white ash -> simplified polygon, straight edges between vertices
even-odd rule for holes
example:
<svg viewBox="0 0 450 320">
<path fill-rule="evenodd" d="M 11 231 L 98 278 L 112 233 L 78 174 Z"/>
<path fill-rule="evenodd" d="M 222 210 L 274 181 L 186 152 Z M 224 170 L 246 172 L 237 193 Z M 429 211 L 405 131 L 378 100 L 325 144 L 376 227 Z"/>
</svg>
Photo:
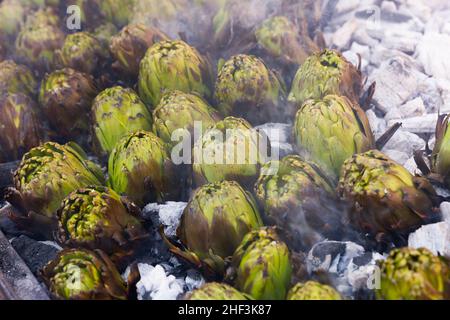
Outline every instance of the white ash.
<svg viewBox="0 0 450 320">
<path fill-rule="evenodd" d="M 55 248 L 59 251 L 63 250 L 63 249 L 60 245 L 53 241 L 39 241 L 40 243 L 45 244 L 49 246 L 51 246 Z"/>
<path fill-rule="evenodd" d="M 390 150 L 401 152 L 405 153 L 408 158 L 413 156 L 415 150 L 423 150 L 426 146 L 426 142 L 416 134 L 410 132 L 403 129 L 403 121 L 402 123 L 402 128 L 400 128 L 386 145 L 383 149 L 383 151 Z M 393 122 L 388 125 L 392 125 L 396 122 L 392 121 Z M 406 158 L 402 163 L 406 162 Z"/>
<path fill-rule="evenodd" d="M 141 277 L 141 279 L 137 284 L 138 300 L 176 300 L 183 292 L 184 280 L 177 279 L 176 277 L 167 273 L 164 268 L 160 265 L 153 266 L 148 264 L 139 263 L 138 266 Z M 130 270 L 128 267 L 122 277 L 127 280 Z"/>
<path fill-rule="evenodd" d="M 362 246 L 352 242 L 325 241 L 317 244 L 309 251 L 307 258 L 307 269 L 310 274 L 319 273 L 323 271 L 327 272 L 334 276 L 334 285 L 341 294 L 347 297 L 353 297 L 355 293 L 363 291 L 367 294 L 375 287 L 375 283 L 376 261 L 385 258 L 377 252 L 366 252 Z"/>
<path fill-rule="evenodd" d="M 403 165 L 412 175 L 415 175 L 419 173 L 419 171 L 416 163 L 414 157 L 412 157 L 406 161 Z"/>
<path fill-rule="evenodd" d="M 407 153 L 401 151 L 388 149 L 388 150 L 383 149 L 383 152 L 389 157 L 393 160 L 402 165 L 404 165 L 409 159 L 409 157 Z"/>
<path fill-rule="evenodd" d="M 450 224 L 450 202 L 444 202 L 440 204 L 440 208 L 442 217 L 442 220 Z"/>
<path fill-rule="evenodd" d="M 188 270 L 187 275 L 184 281 L 185 283 L 186 293 L 194 290 L 199 288 L 205 284 L 205 280 L 199 272 L 193 269 L 189 269 L 191 270 Z"/>
<path fill-rule="evenodd" d="M 428 33 L 423 36 L 417 48 L 417 57 L 424 67 L 424 69 L 427 74 L 436 78 L 441 78 L 450 80 L 450 60 L 448 57 L 450 50 L 450 35 L 435 33 Z"/>
<path fill-rule="evenodd" d="M 415 232 L 410 234 L 408 239 L 408 243 L 409 247 L 418 248 L 426 248 L 435 254 L 439 254 L 450 258 L 450 221 L 445 221 L 439 223 L 431 224 L 423 226 Z"/>
<path fill-rule="evenodd" d="M 368 110 L 366 113 L 367 116 L 372 130 L 374 134 L 377 138 L 381 136 L 387 129 L 387 123 L 384 118 L 378 117 L 373 110 Z"/>
<path fill-rule="evenodd" d="M 389 121 L 394 120 L 399 122 L 403 119 L 411 117 L 420 116 L 424 115 L 427 111 L 423 99 L 420 97 L 418 97 L 409 101 L 402 105 L 397 108 L 393 108 L 387 112 L 385 116 L 385 120 Z"/>
<path fill-rule="evenodd" d="M 165 204 L 161 204 L 153 203 L 146 205 L 143 211 L 143 214 L 146 219 L 152 219 L 154 222 L 154 217 L 157 216 L 160 224 L 164 225 L 164 231 L 167 236 L 171 237 L 176 235 L 176 230 L 179 224 L 180 219 L 184 209 L 188 204 L 185 202 L 166 202 Z"/>
<path fill-rule="evenodd" d="M 435 133 L 436 123 L 438 118 L 438 114 L 427 114 L 417 117 L 413 117 L 406 119 L 402 120 L 402 129 L 408 131 L 412 133 Z M 392 125 L 399 121 L 393 120 L 388 121 L 388 126 Z"/>
</svg>

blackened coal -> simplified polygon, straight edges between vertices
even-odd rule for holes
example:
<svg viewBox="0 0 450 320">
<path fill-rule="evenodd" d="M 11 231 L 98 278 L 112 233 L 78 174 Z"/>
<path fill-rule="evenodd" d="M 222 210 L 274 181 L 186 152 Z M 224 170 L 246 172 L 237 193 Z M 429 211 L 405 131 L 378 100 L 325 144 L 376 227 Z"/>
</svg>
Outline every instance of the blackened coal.
<svg viewBox="0 0 450 320">
<path fill-rule="evenodd" d="M 24 261 L 28 266 L 33 273 L 33 274 L 37 275 L 38 273 L 47 263 L 55 258 L 59 250 L 55 247 L 32 239 L 26 236 L 22 235 L 11 240 L 11 244 Z"/>
</svg>

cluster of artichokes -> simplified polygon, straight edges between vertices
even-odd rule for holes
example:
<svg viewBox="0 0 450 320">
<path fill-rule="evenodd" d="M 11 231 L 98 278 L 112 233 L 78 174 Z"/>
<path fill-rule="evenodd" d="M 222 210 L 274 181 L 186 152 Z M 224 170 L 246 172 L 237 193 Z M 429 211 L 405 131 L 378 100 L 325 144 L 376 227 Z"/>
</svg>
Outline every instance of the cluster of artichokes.
<svg viewBox="0 0 450 320">
<path fill-rule="evenodd" d="M 323 1 L 259 0 L 246 1 L 230 0 L 201 1 L 197 0 L 74 0 L 81 10 L 81 30 L 68 30 L 65 0 L 36 1 L 6 0 L 0 2 L 0 162 L 20 161 L 4 199 L 9 202 L 8 217 L 26 234 L 38 239 L 55 240 L 64 249 L 39 273 L 55 299 L 136 299 L 135 284 L 140 277 L 134 264 L 126 283 L 120 274 L 146 245 L 150 231 L 140 211 L 148 202 L 187 201 L 175 238 L 160 234 L 172 253 L 204 274 L 209 283 L 183 297 L 192 300 L 244 300 L 248 299 L 337 300 L 345 298 L 330 285 L 296 276 L 298 251 L 306 251 L 323 238 L 342 240 L 347 227 L 374 242 L 393 241 L 395 235 L 403 236 L 438 217 L 439 198 L 429 180 L 450 186 L 448 117 L 439 118 L 436 147 L 429 155 L 431 168 L 416 154 L 425 177 L 414 176 L 378 150 L 396 130 L 397 125 L 376 141 L 363 107 L 363 73 L 335 50 L 326 49 L 320 37 L 314 37 Z M 385 299 L 444 299 L 449 297 L 449 262 L 426 251 L 403 248 L 392 251 L 389 257 L 380 263 L 382 287 L 376 296 Z M 270 158 L 271 145 L 266 134 L 254 127 L 269 122 L 291 122 L 297 153 L 278 159 Z"/>
</svg>

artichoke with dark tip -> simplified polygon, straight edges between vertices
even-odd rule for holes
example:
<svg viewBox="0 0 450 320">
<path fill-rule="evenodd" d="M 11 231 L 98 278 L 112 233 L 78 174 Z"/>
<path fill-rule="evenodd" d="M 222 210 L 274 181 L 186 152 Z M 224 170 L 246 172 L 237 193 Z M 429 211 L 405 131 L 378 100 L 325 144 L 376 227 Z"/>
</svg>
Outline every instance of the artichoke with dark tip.
<svg viewBox="0 0 450 320">
<path fill-rule="evenodd" d="M 299 110 L 296 115 L 294 132 L 298 148 L 306 152 L 306 157 L 310 160 L 315 163 L 329 176 L 331 180 L 336 181 L 339 176 L 342 165 L 346 159 L 357 153 L 361 153 L 375 148 L 375 142 L 369 122 L 365 113 L 358 105 L 353 103 L 347 98 L 333 95 L 329 95 L 317 100 L 308 100 Z"/>
<path fill-rule="evenodd" d="M 289 286 L 291 280 L 292 270 L 289 250 L 286 244 L 280 240 L 275 229 L 266 227 L 252 231 L 243 238 L 242 242 L 235 252 L 232 259 L 232 263 L 236 271 L 236 277 L 234 281 L 235 287 L 251 296 L 257 300 L 281 300 L 285 299 Z"/>
<path fill-rule="evenodd" d="M 229 285 L 224 283 L 212 282 L 211 283 L 207 283 L 201 287 L 189 293 L 185 296 L 185 300 L 204 300 L 202 301 L 210 300 L 214 300 L 218 301 L 223 300 L 249 300 L 249 298 L 245 295 Z"/>
<path fill-rule="evenodd" d="M 81 249 L 67 249 L 58 253 L 57 257 L 46 265 L 41 273 L 42 278 L 47 286 L 53 298 L 60 300 L 126 300 L 130 297 L 135 285 L 140 277 L 139 272 L 135 268 L 128 278 L 128 283 L 125 283 L 117 269 L 113 263 L 105 253 L 100 250 L 92 251 Z"/>
<path fill-rule="evenodd" d="M 0 32 L 5 34 L 9 38 L 13 39 L 17 35 L 24 24 L 28 11 L 25 6 L 14 0 L 5 0 L 0 3 Z"/>
<path fill-rule="evenodd" d="M 261 170 L 259 178 L 254 187 L 254 191 L 261 208 L 263 208 L 268 222 L 281 228 L 286 234 L 285 238 L 289 245 L 298 249 L 311 246 L 322 237 L 332 237 L 340 231 L 342 217 L 340 211 L 336 208 L 337 200 L 331 183 L 316 165 L 303 161 L 299 156 L 290 155 L 279 161 L 268 162 Z M 266 174 L 271 167 L 278 170 L 273 174 Z"/>
<path fill-rule="evenodd" d="M 41 8 L 33 13 L 33 14 L 28 16 L 25 23 L 25 27 L 35 28 L 39 28 L 41 26 L 51 26 L 57 28 L 61 27 L 61 21 L 56 9 L 51 7 L 47 7 L 45 8 Z"/>
<path fill-rule="evenodd" d="M 218 108 L 224 116 L 230 115 L 245 118 L 255 125 L 267 122 L 269 120 L 276 122 L 276 118 L 282 120 L 282 116 L 290 113 L 286 108 L 286 94 L 284 86 L 272 71 L 268 69 L 262 60 L 254 56 L 246 55 L 237 55 L 226 61 L 220 70 L 217 79 L 214 97 L 217 103 Z"/>
<path fill-rule="evenodd" d="M 194 122 L 199 122 L 203 132 L 211 126 L 221 120 L 219 113 L 208 104 L 204 99 L 197 95 L 174 90 L 163 95 L 159 104 L 153 112 L 154 125 L 153 130 L 155 134 L 168 144 L 173 144 L 179 141 L 172 141 L 172 134 L 178 130 L 186 130 L 190 135 L 193 140 L 194 137 Z"/>
<path fill-rule="evenodd" d="M 113 36 L 115 36 L 119 31 L 115 25 L 111 23 L 104 23 L 93 30 L 92 34 L 100 43 L 105 51 L 108 51 L 110 47 Z"/>
<path fill-rule="evenodd" d="M 362 91 L 363 79 L 360 71 L 348 61 L 339 53 L 333 50 L 325 50 L 309 57 L 299 68 L 293 81 L 291 90 L 288 99 L 299 107 L 305 103 L 308 99 L 321 99 L 328 95 L 346 96 L 353 104 L 358 104 Z"/>
<path fill-rule="evenodd" d="M 318 46 L 309 37 L 305 31 L 307 30 L 302 30 L 286 17 L 284 16 L 277 16 L 266 19 L 255 32 L 256 39 L 260 47 L 271 57 L 275 59 L 279 59 L 287 64 L 302 65 L 310 55 L 320 50 Z"/>
<path fill-rule="evenodd" d="M 138 205 L 142 206 L 151 201 L 156 201 L 160 202 L 177 199 L 181 191 L 180 184 L 181 183 L 177 168 L 173 163 L 163 141 L 153 134 L 145 131 L 138 131 L 125 137 L 117 143 L 110 155 L 108 164 L 109 182 L 109 186 L 118 193 L 127 195 L 130 199 Z"/>
<path fill-rule="evenodd" d="M 177 39 L 176 41 L 162 41 L 149 48 L 146 53 L 140 64 L 140 68 L 138 84 L 139 88 L 139 93 L 144 102 L 153 106 L 157 106 L 165 90 L 177 90 L 189 93 L 194 92 L 206 98 L 210 98 L 212 93 L 211 89 L 212 85 L 212 71 L 211 66 L 208 60 L 199 54 L 197 50 L 186 43 Z"/>
<path fill-rule="evenodd" d="M 43 134 L 41 120 L 38 115 L 38 107 L 31 98 L 21 93 L 13 93 L 0 96 L 0 163 L 17 160 L 21 158 L 30 149 L 37 146 L 42 142 Z"/>
<path fill-rule="evenodd" d="M 428 249 L 422 248 L 416 249 L 407 247 L 392 250 L 386 260 L 381 260 L 377 263 L 381 270 L 380 288 L 376 290 L 377 299 L 392 300 L 446 300 L 450 299 L 450 261 L 446 258 L 432 254 Z"/>
<path fill-rule="evenodd" d="M 152 118 L 151 114 L 139 97 L 132 89 L 116 86 L 103 91 L 94 99 L 92 107 L 92 114 L 93 128 L 95 135 L 96 148 L 100 154 L 104 153 L 109 154 L 120 140 L 120 139 L 129 134 L 141 130 L 151 131 L 152 125 Z"/>
<path fill-rule="evenodd" d="M 56 212 L 60 206 L 63 199 L 74 190 L 88 186 L 105 184 L 101 168 L 89 160 L 83 150 L 77 145 L 73 143 L 62 145 L 52 142 L 48 142 L 32 149 L 24 155 L 18 168 L 13 175 L 14 188 L 9 188 L 4 198 L 15 207 L 16 211 L 11 213 L 12 220 L 16 222 L 19 227 L 43 237 L 49 238 L 53 231 Z"/>
<path fill-rule="evenodd" d="M 288 293 L 287 300 L 342 300 L 341 295 L 333 287 L 326 285 L 313 281 L 308 281 L 305 283 L 299 283 L 294 286 Z"/>
<path fill-rule="evenodd" d="M 194 161 L 193 165 L 194 177 L 196 184 L 199 185 L 210 182 L 215 182 L 227 180 L 234 180 L 246 186 L 252 186 L 259 175 L 261 166 L 265 163 L 270 147 L 267 137 L 259 131 L 253 128 L 248 122 L 243 119 L 231 117 L 228 117 L 208 129 L 196 143 L 193 149 Z M 263 147 L 268 148 L 263 150 Z"/>
<path fill-rule="evenodd" d="M 423 178 L 412 176 L 405 168 L 376 149 L 368 152 L 356 155 L 346 160 L 343 166 L 338 188 L 339 195 L 351 205 L 349 220 L 357 229 L 379 237 L 394 233 L 404 235 L 427 223 L 436 217 L 435 203 L 436 193 L 429 181 Z"/>
<path fill-rule="evenodd" d="M 433 174 L 437 176 L 436 178 L 441 181 L 448 186 L 450 186 L 450 130 L 448 130 L 450 117 L 449 115 L 441 115 L 438 120 L 436 130 L 436 143 L 431 155 L 431 170 Z"/>
<path fill-rule="evenodd" d="M 46 75 L 41 85 L 39 98 L 39 102 L 42 109 L 53 129 L 61 136 L 67 139 L 77 139 L 89 132 L 89 112 L 93 101 L 98 92 L 98 89 L 92 76 L 79 72 L 69 68 L 65 68 Z"/>
<path fill-rule="evenodd" d="M 69 194 L 63 201 L 57 213 L 58 223 L 58 231 L 56 237 L 57 241 L 64 247 L 84 248 L 93 250 L 100 249 L 110 256 L 119 261 L 123 258 L 131 255 L 135 250 L 138 243 L 148 236 L 139 219 L 140 211 L 135 205 L 109 188 L 96 186 L 80 189 Z"/>
<path fill-rule="evenodd" d="M 85 32 L 78 32 L 67 36 L 61 49 L 58 53 L 59 60 L 63 67 L 67 67 L 89 74 L 93 74 L 104 63 L 107 58 L 109 53 L 105 51 L 100 42 L 96 37 L 89 33 Z"/>
<path fill-rule="evenodd" d="M 226 268 L 225 259 L 233 254 L 247 233 L 262 226 L 262 221 L 253 197 L 236 182 L 232 181 L 226 181 L 218 183 L 208 184 L 196 190 L 184 211 L 177 232 L 178 237 L 185 248 L 179 248 L 173 245 L 170 246 L 171 251 L 201 269 L 207 277 L 215 278 L 223 276 Z"/>
<path fill-rule="evenodd" d="M 116 61 L 115 66 L 119 68 L 121 71 L 134 77 L 139 74 L 139 66 L 141 61 L 149 47 L 150 47 L 154 44 L 163 40 L 168 40 L 168 37 L 158 29 L 141 24 L 130 24 L 124 28 L 116 35 L 111 40 L 110 50 Z"/>
<path fill-rule="evenodd" d="M 31 97 L 36 96 L 38 84 L 33 74 L 29 68 L 23 65 L 17 64 L 12 60 L 7 60 L 0 62 L 0 95 L 3 95 L 5 93 L 22 93 Z"/>
<path fill-rule="evenodd" d="M 56 52 L 58 50 L 63 46 L 65 36 L 62 31 L 53 25 L 43 24 L 35 26 L 31 24 L 24 27 L 18 35 L 15 44 L 15 48 L 18 59 L 26 64 L 42 73 L 47 72 L 53 69 L 57 63 Z"/>
<path fill-rule="evenodd" d="M 74 4 L 78 5 L 81 9 L 81 16 L 82 24 L 92 27 L 98 26 L 106 21 L 115 25 L 120 28 L 128 24 L 133 10 L 135 0 L 76 0 Z"/>
</svg>

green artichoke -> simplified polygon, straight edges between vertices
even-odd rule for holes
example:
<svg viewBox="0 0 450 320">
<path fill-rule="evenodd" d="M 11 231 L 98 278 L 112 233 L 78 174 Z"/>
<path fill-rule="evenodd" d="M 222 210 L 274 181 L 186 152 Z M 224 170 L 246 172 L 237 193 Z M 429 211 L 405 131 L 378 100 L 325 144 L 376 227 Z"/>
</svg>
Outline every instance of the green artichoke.
<svg viewBox="0 0 450 320">
<path fill-rule="evenodd" d="M 121 30 L 120 33 L 111 38 L 111 42 L 110 49 L 113 56 L 116 60 L 115 66 L 123 72 L 135 77 L 139 74 L 139 66 L 141 61 L 149 47 L 150 47 L 154 44 L 163 40 L 168 40 L 168 37 L 164 33 L 157 29 L 152 27 L 148 27 L 142 24 L 130 24 Z"/>
<path fill-rule="evenodd" d="M 5 94 L 0 97 L 0 163 L 4 162 L 17 160 L 21 158 L 25 152 L 40 144 L 43 137 L 43 133 L 40 120 L 38 116 L 38 106 L 27 96 L 20 93 L 14 94 Z"/>
<path fill-rule="evenodd" d="M 444 115 L 439 117 L 437 124 L 436 133 L 436 141 L 435 146 L 431 155 L 431 168 L 432 172 L 440 176 L 441 180 L 448 186 L 450 186 L 450 130 L 448 130 L 448 126 L 450 117 L 449 115 Z"/>
<path fill-rule="evenodd" d="M 3 95 L 5 93 L 22 93 L 32 97 L 36 96 L 38 86 L 37 82 L 29 68 L 23 65 L 16 64 L 13 60 L 6 60 L 1 62 L 0 63 L 0 95 Z"/>
<path fill-rule="evenodd" d="M 289 286 L 291 280 L 292 270 L 290 259 L 290 253 L 286 244 L 280 240 L 274 228 L 269 228 L 265 227 L 258 230 L 251 231 L 243 239 L 241 244 L 236 250 L 231 261 L 236 271 L 235 287 L 251 296 L 257 300 L 281 300 L 285 299 Z"/>
<path fill-rule="evenodd" d="M 129 21 L 132 14 L 135 0 L 76 0 L 75 2 L 81 9 L 82 16 L 81 17 L 82 23 L 92 28 L 101 24 L 105 21 L 115 24 L 116 26 L 120 28 L 126 25 Z"/>
<path fill-rule="evenodd" d="M 207 277 L 215 277 L 223 275 L 225 271 L 225 264 L 224 259 L 232 255 L 247 233 L 262 226 L 262 222 L 256 205 L 252 196 L 243 189 L 237 182 L 230 181 L 204 185 L 195 192 L 184 211 L 177 232 L 178 237 L 187 250 L 187 252 L 172 246 L 171 251 L 184 258 L 203 270 Z"/>
<path fill-rule="evenodd" d="M 264 208 L 265 215 L 270 224 L 273 224 L 283 229 L 288 235 L 289 245 L 296 248 L 313 245 L 316 238 L 314 233 L 319 233 L 326 237 L 331 237 L 339 230 L 341 217 L 337 214 L 336 199 L 333 188 L 330 183 L 318 167 L 302 160 L 298 155 L 288 155 L 280 161 L 270 161 L 262 168 L 260 176 L 254 187 L 254 191 L 261 208 Z M 271 168 L 277 168 L 277 172 L 273 174 L 264 174 Z"/>
<path fill-rule="evenodd" d="M 166 146 L 163 141 L 150 132 L 138 131 L 127 136 L 117 143 L 110 156 L 108 165 L 109 179 L 109 184 L 111 188 L 120 194 L 126 194 L 134 202 L 138 205 L 142 206 L 151 201 L 156 201 L 160 202 L 168 200 L 174 200 L 178 198 L 180 186 L 180 182 L 177 167 L 171 162 L 170 155 L 166 150 Z"/>
<path fill-rule="evenodd" d="M 63 45 L 60 51 L 58 51 L 58 56 L 61 64 L 65 67 L 69 67 L 88 74 L 93 74 L 104 62 L 108 56 L 108 52 L 105 51 L 100 41 L 94 36 L 86 32 L 78 32 L 67 36 Z"/>
<path fill-rule="evenodd" d="M 144 102 L 155 107 L 158 104 L 164 91 L 173 89 L 185 92 L 195 92 L 207 99 L 211 97 L 212 75 L 212 70 L 209 61 L 200 55 L 196 49 L 182 41 L 178 40 L 176 41 L 162 41 L 149 48 L 141 62 L 138 82 L 140 95 Z"/>
<path fill-rule="evenodd" d="M 185 300 L 215 300 L 217 301 L 222 300 L 250 300 L 246 296 L 234 288 L 228 285 L 223 283 L 211 282 L 212 283 L 207 283 L 200 288 L 193 291 L 186 295 Z"/>
<path fill-rule="evenodd" d="M 147 237 L 146 232 L 139 219 L 140 212 L 139 208 L 125 198 L 121 197 L 114 191 L 105 187 L 87 187 L 89 188 L 79 189 L 73 192 L 66 197 L 57 213 L 58 221 L 58 230 L 56 238 L 61 245 L 67 247 L 82 247 L 88 249 L 100 249 L 110 256 L 118 260 L 133 253 L 135 248 L 135 244 Z"/>
<path fill-rule="evenodd" d="M 152 127 L 152 116 L 147 108 L 136 93 L 131 89 L 117 86 L 103 91 L 95 98 L 92 107 L 92 114 L 93 124 L 96 140 L 97 148 L 100 153 L 105 153 L 109 154 L 120 140 L 122 138 L 130 133 L 140 130 L 146 130 L 150 131 Z"/>
<path fill-rule="evenodd" d="M 299 30 L 299 28 L 285 16 L 277 16 L 266 19 L 255 32 L 255 34 L 258 44 L 272 57 L 276 59 L 280 59 L 284 62 L 290 64 L 302 65 L 309 56 L 314 53 L 319 51 L 319 47 L 309 37 L 305 31 L 307 30 Z"/>
<path fill-rule="evenodd" d="M 235 180 L 246 186 L 253 185 L 259 174 L 261 166 L 266 162 L 266 157 L 271 146 L 267 146 L 267 150 L 261 150 L 262 140 L 268 138 L 251 127 L 249 123 L 243 119 L 231 117 L 228 117 L 208 129 L 196 143 L 193 150 L 194 156 L 194 162 L 193 166 L 194 176 L 197 186 L 209 182 L 214 182 L 226 180 Z"/>
<path fill-rule="evenodd" d="M 287 299 L 290 300 L 342 300 L 341 296 L 332 286 L 324 285 L 314 281 L 308 281 L 305 283 L 298 283 L 289 291 Z"/>
<path fill-rule="evenodd" d="M 431 184 L 425 178 L 414 177 L 403 167 L 379 151 L 373 150 L 365 153 L 355 155 L 344 162 L 338 187 L 338 191 L 341 197 L 349 202 L 352 207 L 349 218 L 351 223 L 361 230 L 378 236 L 387 235 L 391 233 L 404 234 L 414 230 L 435 216 L 433 198 L 436 194 Z"/>
<path fill-rule="evenodd" d="M 17 1 L 13 0 L 5 0 L 0 3 L 0 32 L 3 33 L 12 39 L 17 35 L 25 22 L 25 19 L 28 13 L 25 7 Z"/>
<path fill-rule="evenodd" d="M 137 279 L 132 280 L 129 278 L 128 286 L 122 279 L 120 274 L 108 256 L 100 250 L 90 251 L 83 249 L 67 249 L 58 253 L 57 257 L 46 265 L 42 272 L 42 278 L 52 294 L 53 298 L 61 300 L 126 300 L 130 295 L 132 289 L 132 282 L 136 282 Z"/>
<path fill-rule="evenodd" d="M 16 53 L 19 59 L 28 65 L 43 73 L 52 70 L 57 63 L 55 52 L 61 48 L 64 42 L 64 35 L 62 31 L 56 27 L 50 24 L 44 24 L 36 25 L 32 24 L 26 25 L 20 32 L 17 37 L 15 44 Z"/>
<path fill-rule="evenodd" d="M 51 7 L 45 7 L 47 8 L 42 8 L 36 11 L 31 15 L 26 18 L 25 27 L 32 28 L 38 28 L 42 26 L 51 26 L 57 28 L 61 27 L 61 21 L 58 15 L 58 11 Z"/>
<path fill-rule="evenodd" d="M 117 34 L 119 31 L 115 25 L 111 23 L 106 23 L 97 27 L 92 33 L 102 46 L 103 50 L 108 51 L 110 48 L 111 43 L 113 36 Z"/>
<path fill-rule="evenodd" d="M 89 75 L 74 70 L 69 68 L 65 68 L 46 75 L 41 85 L 39 98 L 39 102 L 43 111 L 52 127 L 61 136 L 67 139 L 75 139 L 82 135 L 87 134 L 89 130 L 89 112 L 93 101 L 98 92 L 94 79 Z"/>
<path fill-rule="evenodd" d="M 9 188 L 5 198 L 20 211 L 17 215 L 12 217 L 18 225 L 26 230 L 31 228 L 30 232 L 35 232 L 44 237 L 48 236 L 49 219 L 55 219 L 55 215 L 63 199 L 71 192 L 77 189 L 93 185 L 102 185 L 104 181 L 103 174 L 100 167 L 88 160 L 86 154 L 78 145 L 71 143 L 65 145 L 49 142 L 30 150 L 25 154 L 18 168 L 14 173 L 13 180 L 15 188 Z M 39 224 L 39 220 L 45 220 L 42 229 Z"/>
<path fill-rule="evenodd" d="M 282 115 L 287 113 L 285 106 L 286 95 L 284 86 L 275 75 L 272 71 L 268 69 L 262 60 L 254 56 L 240 54 L 235 56 L 225 62 L 218 75 L 214 97 L 217 102 L 218 109 L 226 116 L 231 115 L 245 118 L 255 125 L 267 122 L 268 120 L 281 119 Z"/>
<path fill-rule="evenodd" d="M 308 99 L 321 99 L 328 95 L 346 96 L 352 103 L 357 104 L 361 94 L 363 82 L 361 72 L 336 51 L 330 50 L 325 50 L 309 57 L 299 69 L 292 84 L 292 88 L 288 98 L 292 102 L 296 103 L 299 107 L 305 103 Z"/>
<path fill-rule="evenodd" d="M 158 106 L 153 112 L 154 125 L 153 130 L 155 134 L 168 144 L 172 144 L 178 141 L 172 141 L 172 135 L 177 129 L 186 129 L 193 138 L 194 136 L 194 122 L 200 122 L 203 130 L 205 130 L 219 121 L 221 117 L 216 110 L 211 107 L 207 102 L 200 97 L 194 94 L 185 93 L 177 90 L 173 90 L 168 92 L 162 96 L 161 101 Z"/>
<path fill-rule="evenodd" d="M 450 299 L 450 262 L 448 259 L 434 255 L 426 249 L 401 248 L 392 250 L 386 260 L 382 260 L 378 262 L 381 272 L 380 290 L 376 290 L 377 299 L 396 300 L 446 300 Z"/>
<path fill-rule="evenodd" d="M 296 116 L 294 132 L 297 144 L 300 149 L 306 151 L 308 158 L 319 165 L 322 169 L 332 180 L 336 180 L 339 175 L 343 162 L 354 154 L 364 152 L 375 148 L 375 143 L 368 119 L 364 112 L 359 106 L 354 104 L 348 98 L 330 95 L 318 100 L 308 100 L 299 110 Z"/>
</svg>

